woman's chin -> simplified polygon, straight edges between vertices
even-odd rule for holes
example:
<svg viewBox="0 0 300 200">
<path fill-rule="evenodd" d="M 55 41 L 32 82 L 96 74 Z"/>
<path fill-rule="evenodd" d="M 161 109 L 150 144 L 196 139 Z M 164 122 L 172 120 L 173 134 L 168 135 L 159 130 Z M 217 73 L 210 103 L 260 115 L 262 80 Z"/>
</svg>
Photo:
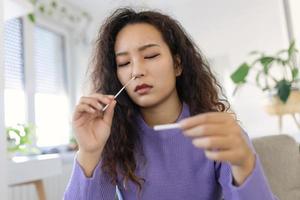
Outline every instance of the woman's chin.
<svg viewBox="0 0 300 200">
<path fill-rule="evenodd" d="M 148 108 L 155 107 L 155 105 L 157 105 L 159 101 L 155 99 L 148 97 L 139 97 L 141 98 L 134 99 L 135 104 L 136 104 L 141 108 Z"/>
</svg>

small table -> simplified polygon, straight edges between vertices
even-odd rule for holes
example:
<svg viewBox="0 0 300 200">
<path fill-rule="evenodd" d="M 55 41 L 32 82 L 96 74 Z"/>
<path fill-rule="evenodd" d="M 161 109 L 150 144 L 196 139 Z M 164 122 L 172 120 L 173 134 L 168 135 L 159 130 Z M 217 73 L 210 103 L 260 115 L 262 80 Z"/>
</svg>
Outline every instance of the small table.
<svg viewBox="0 0 300 200">
<path fill-rule="evenodd" d="M 43 179 L 49 177 L 61 174 L 62 172 L 62 162 L 60 156 L 57 154 L 47 154 L 49 155 L 25 156 L 19 156 L 15 157 L 8 161 L 8 185 L 12 187 L 15 186 L 27 184 L 34 184 L 38 195 L 38 200 L 46 200 L 46 196 L 45 189 L 43 183 Z"/>
<path fill-rule="evenodd" d="M 292 91 L 286 103 L 283 103 L 278 97 L 274 97 L 265 105 L 265 109 L 268 114 L 273 115 L 277 115 L 279 119 L 278 124 L 279 122 L 279 128 L 280 134 L 282 131 L 282 119 L 283 115 L 291 115 L 294 120 L 295 123 L 299 129 L 300 131 L 300 118 L 298 121 L 296 115 L 299 114 L 300 116 L 300 91 Z"/>
</svg>

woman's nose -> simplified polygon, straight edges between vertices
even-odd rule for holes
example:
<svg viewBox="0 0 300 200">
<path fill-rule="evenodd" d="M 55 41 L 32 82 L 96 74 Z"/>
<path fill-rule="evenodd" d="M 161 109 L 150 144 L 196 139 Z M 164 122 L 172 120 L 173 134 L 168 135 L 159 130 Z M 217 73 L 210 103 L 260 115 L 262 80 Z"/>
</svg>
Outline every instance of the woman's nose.
<svg viewBox="0 0 300 200">
<path fill-rule="evenodd" d="M 135 63 L 132 68 L 132 77 L 138 77 L 145 76 L 146 72 L 146 70 L 141 63 Z"/>
</svg>

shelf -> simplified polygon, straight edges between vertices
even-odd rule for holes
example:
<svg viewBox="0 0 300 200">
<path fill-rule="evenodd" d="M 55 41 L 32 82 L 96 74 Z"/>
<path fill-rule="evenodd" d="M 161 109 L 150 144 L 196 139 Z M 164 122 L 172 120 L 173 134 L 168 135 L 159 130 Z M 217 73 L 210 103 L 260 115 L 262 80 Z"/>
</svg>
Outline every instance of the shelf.
<svg viewBox="0 0 300 200">
<path fill-rule="evenodd" d="M 61 174 L 62 172 L 62 161 L 61 157 L 57 154 L 47 154 L 49 155 L 26 156 L 15 157 L 8 161 L 8 185 L 16 185 L 43 179 L 49 177 Z"/>
</svg>

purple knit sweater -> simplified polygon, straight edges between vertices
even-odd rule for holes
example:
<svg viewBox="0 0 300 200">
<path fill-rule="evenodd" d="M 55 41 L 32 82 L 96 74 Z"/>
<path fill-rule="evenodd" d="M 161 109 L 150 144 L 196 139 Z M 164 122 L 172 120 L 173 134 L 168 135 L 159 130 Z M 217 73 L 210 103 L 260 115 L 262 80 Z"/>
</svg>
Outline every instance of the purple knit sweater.
<svg viewBox="0 0 300 200">
<path fill-rule="evenodd" d="M 275 200 L 263 172 L 258 156 L 256 154 L 256 160 L 255 167 L 251 174 L 241 186 L 237 187 L 232 184 L 232 176 L 230 164 L 225 162 L 217 162 L 207 159 L 202 149 L 196 148 L 192 145 L 191 140 L 183 135 L 180 130 L 174 130 L 155 131 L 147 125 L 140 116 L 137 122 L 139 124 L 143 151 L 147 162 L 143 162 L 138 160 L 136 174 L 145 179 L 142 190 L 138 197 L 137 187 L 130 180 L 125 190 L 121 176 L 119 177 L 117 186 L 124 200 L 132 200 L 136 199 L 151 200 L 219 200 L 223 198 L 227 200 Z M 86 178 L 79 164 L 75 159 L 73 172 L 65 192 L 64 200 L 113 200 L 116 192 L 116 186 L 110 183 L 108 175 L 101 171 L 101 161 L 94 170 L 92 177 Z M 190 116 L 188 105 L 184 104 L 183 109 L 177 121 Z"/>
</svg>

